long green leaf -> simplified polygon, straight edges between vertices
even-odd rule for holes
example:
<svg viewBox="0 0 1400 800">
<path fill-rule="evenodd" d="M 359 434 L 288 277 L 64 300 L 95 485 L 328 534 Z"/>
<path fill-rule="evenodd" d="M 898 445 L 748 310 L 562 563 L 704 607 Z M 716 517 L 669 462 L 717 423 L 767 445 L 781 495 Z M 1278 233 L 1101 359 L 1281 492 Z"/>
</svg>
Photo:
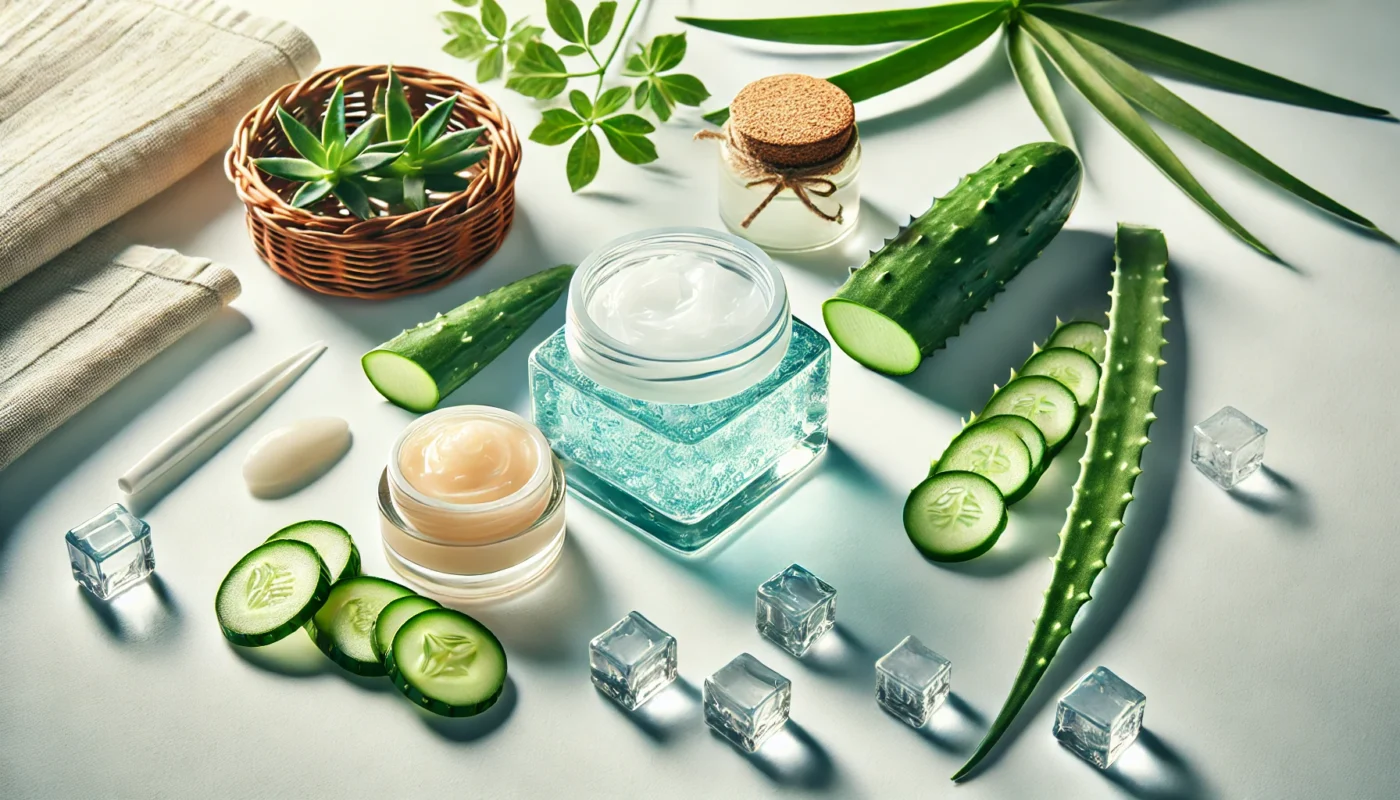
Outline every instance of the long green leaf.
<svg viewBox="0 0 1400 800">
<path fill-rule="evenodd" d="M 328 103 L 323 122 L 321 138 L 322 147 L 329 153 L 332 145 L 338 143 L 343 147 L 346 135 L 345 128 L 344 93 L 343 82 L 338 82 Z"/>
<path fill-rule="evenodd" d="M 352 214 L 361 219 L 369 219 L 376 215 L 368 201 L 367 195 L 364 190 L 353 181 L 345 180 L 336 184 L 332 191 L 341 202 Z"/>
<path fill-rule="evenodd" d="M 745 38 L 799 44 L 840 45 L 864 45 L 926 39 L 1005 7 L 1007 2 L 962 2 L 919 8 L 816 16 L 755 19 L 720 19 L 677 16 L 678 21 L 703 29 Z"/>
<path fill-rule="evenodd" d="M 1034 16 L 1025 13 L 1020 22 L 1048 55 L 1068 81 L 1089 100 L 1099 113 L 1183 191 L 1233 233 L 1271 258 L 1276 258 L 1272 251 L 1239 223 L 1207 192 L 1175 154 L 1141 116 L 1084 58 L 1058 30 Z"/>
<path fill-rule="evenodd" d="M 1008 56 L 1015 75 L 1033 108 L 1055 140 L 1066 147 L 1077 150 L 1071 129 L 1051 85 L 1032 40 L 1016 23 L 1008 27 L 1006 44 Z"/>
<path fill-rule="evenodd" d="M 1300 106 L 1354 116 L 1373 117 L 1389 117 L 1388 111 L 1344 98 L 1292 81 L 1133 25 L 1066 9 L 1035 5 L 1033 14 L 1061 29 L 1091 40 L 1125 57 L 1176 72 L 1206 84 L 1227 90 Z"/>
<path fill-rule="evenodd" d="M 1105 79 L 1122 95 L 1155 116 L 1223 154 L 1266 179 L 1312 204 L 1347 220 L 1380 233 L 1375 224 L 1298 179 L 1259 153 L 1191 105 L 1153 79 L 1101 46 L 1072 33 L 1065 33 L 1066 38 Z"/>
<path fill-rule="evenodd" d="M 284 133 L 295 150 L 306 159 L 323 168 L 328 168 L 325 151 L 316 135 L 287 111 L 278 105 L 275 112 Z"/>
<path fill-rule="evenodd" d="M 828 80 L 846 92 L 854 103 L 880 95 L 930 74 L 965 54 L 983 42 L 995 32 L 1007 16 L 1006 8 L 998 6 L 992 11 L 923 41 L 851 70 L 832 76 Z M 727 108 L 704 114 L 703 118 L 717 125 L 723 124 L 730 116 Z"/>
</svg>

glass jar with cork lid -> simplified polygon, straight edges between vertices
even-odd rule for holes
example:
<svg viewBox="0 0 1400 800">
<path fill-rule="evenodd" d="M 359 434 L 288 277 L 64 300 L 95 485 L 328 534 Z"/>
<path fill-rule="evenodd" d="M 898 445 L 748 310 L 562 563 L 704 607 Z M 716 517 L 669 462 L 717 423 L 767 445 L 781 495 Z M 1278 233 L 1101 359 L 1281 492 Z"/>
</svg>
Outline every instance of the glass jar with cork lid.
<svg viewBox="0 0 1400 800">
<path fill-rule="evenodd" d="M 696 138 L 720 140 L 718 201 L 721 219 L 731 231 L 770 251 L 798 251 L 816 249 L 835 243 L 855 227 L 860 207 L 859 186 L 860 146 L 852 101 L 840 88 L 825 80 L 801 74 L 782 74 L 761 79 L 744 86 L 731 104 L 729 117 L 722 132 L 702 131 Z"/>
</svg>

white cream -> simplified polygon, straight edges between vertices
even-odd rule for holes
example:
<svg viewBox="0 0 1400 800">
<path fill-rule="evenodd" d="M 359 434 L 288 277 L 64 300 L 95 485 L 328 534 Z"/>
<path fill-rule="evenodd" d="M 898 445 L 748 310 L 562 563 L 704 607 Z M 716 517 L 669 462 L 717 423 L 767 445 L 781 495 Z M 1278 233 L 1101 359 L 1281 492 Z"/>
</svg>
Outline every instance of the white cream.
<svg viewBox="0 0 1400 800">
<path fill-rule="evenodd" d="M 588 298 L 587 315 L 609 336 L 646 355 L 663 358 L 695 358 L 717 354 L 741 344 L 755 334 L 767 315 L 769 301 L 752 279 L 699 254 L 679 252 L 652 257 L 626 266 L 605 280 Z"/>
<path fill-rule="evenodd" d="M 327 472 L 351 447 L 351 435 L 346 421 L 336 417 L 318 417 L 301 420 L 273 431 L 258 441 L 248 453 L 243 466 L 243 474 L 250 493 L 259 498 L 275 498 L 290 494 L 309 484 Z"/>
</svg>

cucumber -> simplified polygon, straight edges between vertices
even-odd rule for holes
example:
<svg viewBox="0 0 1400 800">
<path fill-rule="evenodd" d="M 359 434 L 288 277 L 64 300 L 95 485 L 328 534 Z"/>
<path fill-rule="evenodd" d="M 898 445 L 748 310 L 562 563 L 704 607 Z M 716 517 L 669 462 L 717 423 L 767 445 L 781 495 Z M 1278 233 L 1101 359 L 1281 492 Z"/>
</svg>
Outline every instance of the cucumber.
<svg viewBox="0 0 1400 800">
<path fill-rule="evenodd" d="M 1106 330 L 1100 325 L 1089 321 L 1074 321 L 1059 325 L 1046 343 L 1046 348 L 1069 347 L 1088 354 L 1099 364 L 1103 363 L 1107 340 Z"/>
<path fill-rule="evenodd" d="M 1005 415 L 1021 416 L 1035 424 L 1044 436 L 1049 454 L 1053 457 L 1076 430 L 1081 410 L 1073 393 L 1061 383 L 1047 376 L 1031 375 L 1016 378 L 996 392 L 983 410 L 983 418 Z"/>
<path fill-rule="evenodd" d="M 471 617 L 451 609 L 437 609 L 421 612 L 403 624 L 394 638 L 391 651 L 395 670 L 390 677 L 402 693 L 415 703 L 437 714 L 455 717 L 471 716 L 484 712 L 498 700 L 504 689 L 507 670 L 506 653 L 493 633 Z"/>
<path fill-rule="evenodd" d="M 1087 352 L 1067 347 L 1052 347 L 1034 354 L 1026 362 L 1020 371 L 1019 375 L 1042 375 L 1056 380 L 1072 391 L 1083 413 L 1091 412 L 1097 395 L 1101 371 L 1098 363 Z"/>
<path fill-rule="evenodd" d="M 372 642 L 375 626 L 380 612 L 393 600 L 415 594 L 411 590 L 390 581 L 368 576 L 359 576 L 337 583 L 332 587 L 324 605 L 313 616 L 307 630 L 320 649 L 332 660 L 346 670 L 359 675 L 380 676 L 387 674 L 382 662 L 374 651 Z"/>
<path fill-rule="evenodd" d="M 343 527 L 331 522 L 320 520 L 309 520 L 288 525 L 270 536 L 268 541 L 287 539 L 302 541 L 312 546 L 326 566 L 333 583 L 359 574 L 361 563 L 360 554 L 351 536 Z"/>
<path fill-rule="evenodd" d="M 414 412 L 428 412 L 437 406 L 441 399 L 471 378 L 505 350 L 557 301 L 568 285 L 575 268 L 570 265 L 561 265 L 535 274 L 475 298 L 449 312 L 406 331 L 364 355 L 361 363 L 368 380 L 388 401 Z"/>
<path fill-rule="evenodd" d="M 243 557 L 224 578 L 216 594 L 215 610 L 223 634 L 232 643 L 245 646 L 263 646 L 277 641 L 306 624 L 327 600 L 331 587 L 330 577 L 324 564 L 313 547 L 301 541 L 279 540 L 261 545 Z"/>
<path fill-rule="evenodd" d="M 1032 484 L 1043 473 L 1049 462 L 1048 448 L 1044 436 L 1034 424 L 1022 417 L 1011 415 L 1002 415 L 988 418 L 984 421 L 993 422 L 1008 428 L 1019 436 L 1028 449 L 1031 459 L 1031 478 Z M 978 421 L 978 417 L 974 414 L 970 424 Z"/>
<path fill-rule="evenodd" d="M 395 669 L 392 661 L 392 642 L 400 627 L 414 616 L 425 611 L 441 607 L 439 603 L 426 597 L 415 595 L 396 599 L 387 604 L 381 611 L 376 621 L 371 642 L 374 652 L 384 665 L 386 672 L 391 675 Z"/>
<path fill-rule="evenodd" d="M 1006 527 L 1008 517 L 1005 500 L 993 482 L 977 473 L 959 471 L 938 472 L 926 479 L 911 492 L 904 508 L 903 519 L 906 532 L 916 548 L 928 558 L 940 562 L 960 562 L 980 556 L 992 547 Z"/>
<path fill-rule="evenodd" d="M 950 443 L 934 468 L 934 473 L 953 471 L 973 472 L 989 479 L 995 484 L 1007 503 L 1013 503 L 1021 497 L 1029 487 L 1033 472 L 1030 452 L 1018 433 L 999 422 L 1000 417 L 991 417 L 966 428 Z"/>
<path fill-rule="evenodd" d="M 1081 178 L 1080 162 L 1072 150 L 1052 142 L 1028 144 L 1003 154 L 971 175 L 874 253 L 823 306 L 823 316 L 832 339 L 854 360 L 875 371 L 898 376 L 915 371 L 923 358 L 940 348 L 979 310 L 1045 248 L 1063 226 L 1077 199 Z"/>
</svg>

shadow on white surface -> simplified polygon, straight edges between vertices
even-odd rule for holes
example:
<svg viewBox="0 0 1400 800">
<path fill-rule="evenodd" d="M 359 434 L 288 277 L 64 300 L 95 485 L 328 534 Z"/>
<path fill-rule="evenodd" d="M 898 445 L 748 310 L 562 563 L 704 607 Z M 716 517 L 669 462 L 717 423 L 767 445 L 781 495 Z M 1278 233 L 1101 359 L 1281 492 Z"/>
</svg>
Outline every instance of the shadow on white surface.
<svg viewBox="0 0 1400 800">
<path fill-rule="evenodd" d="M 1130 796 L 1139 800 L 1205 800 L 1214 796 L 1186 760 L 1151 731 L 1144 729 L 1139 734 L 1137 741 L 1123 753 L 1115 763 L 1102 772 L 1107 779 L 1121 788 Z"/>
<path fill-rule="evenodd" d="M 1303 532 L 1309 529 L 1313 520 L 1311 505 L 1307 493 L 1293 481 L 1270 467 L 1262 466 L 1257 473 L 1239 484 L 1228 493 L 1233 500 L 1262 515 L 1275 516 L 1287 523 L 1293 530 Z"/>
<path fill-rule="evenodd" d="M 950 693 L 943 706 L 936 711 L 925 725 L 916 731 L 919 735 L 939 750 L 959 756 L 965 756 L 971 752 L 986 730 L 986 718 L 956 693 Z"/>
<path fill-rule="evenodd" d="M 677 676 L 674 682 L 636 709 L 629 711 L 601 692 L 597 691 L 600 701 L 614 710 L 634 725 L 651 740 L 659 744 L 669 743 L 696 730 L 704 724 L 702 720 L 702 697 L 699 689 L 683 677 Z"/>
<path fill-rule="evenodd" d="M 416 711 L 426 726 L 443 739 L 458 743 L 469 743 L 488 737 L 500 728 L 513 714 L 518 702 L 518 689 L 513 679 L 507 676 L 501 696 L 493 706 L 479 715 L 468 717 L 449 717 L 438 715 L 415 706 Z M 388 685 L 387 679 L 378 679 Z"/>
<path fill-rule="evenodd" d="M 182 616 L 181 609 L 169 589 L 158 573 L 153 573 L 147 580 L 128 589 L 112 599 L 104 601 L 78 586 L 78 592 L 108 635 L 123 644 L 158 644 L 172 640 L 180 628 Z"/>
<path fill-rule="evenodd" d="M 837 622 L 832 629 L 815 641 L 804 656 L 798 660 L 807 668 L 819 674 L 867 683 L 874 686 L 874 666 L 878 654 L 842 622 Z"/>
<path fill-rule="evenodd" d="M 227 649 L 244 662 L 259 669 L 286 677 L 303 678 L 316 676 L 339 670 L 315 645 L 309 636 L 300 631 L 294 631 L 281 640 L 261 647 L 244 647 L 225 641 Z"/>
<path fill-rule="evenodd" d="M 785 726 L 770 737 L 756 752 L 747 753 L 734 746 L 713 730 L 711 736 L 742 755 L 772 781 L 780 786 L 810 789 L 826 789 L 831 787 L 837 778 L 835 765 L 824 747 L 818 742 L 798 723 L 789 719 Z"/>
</svg>

